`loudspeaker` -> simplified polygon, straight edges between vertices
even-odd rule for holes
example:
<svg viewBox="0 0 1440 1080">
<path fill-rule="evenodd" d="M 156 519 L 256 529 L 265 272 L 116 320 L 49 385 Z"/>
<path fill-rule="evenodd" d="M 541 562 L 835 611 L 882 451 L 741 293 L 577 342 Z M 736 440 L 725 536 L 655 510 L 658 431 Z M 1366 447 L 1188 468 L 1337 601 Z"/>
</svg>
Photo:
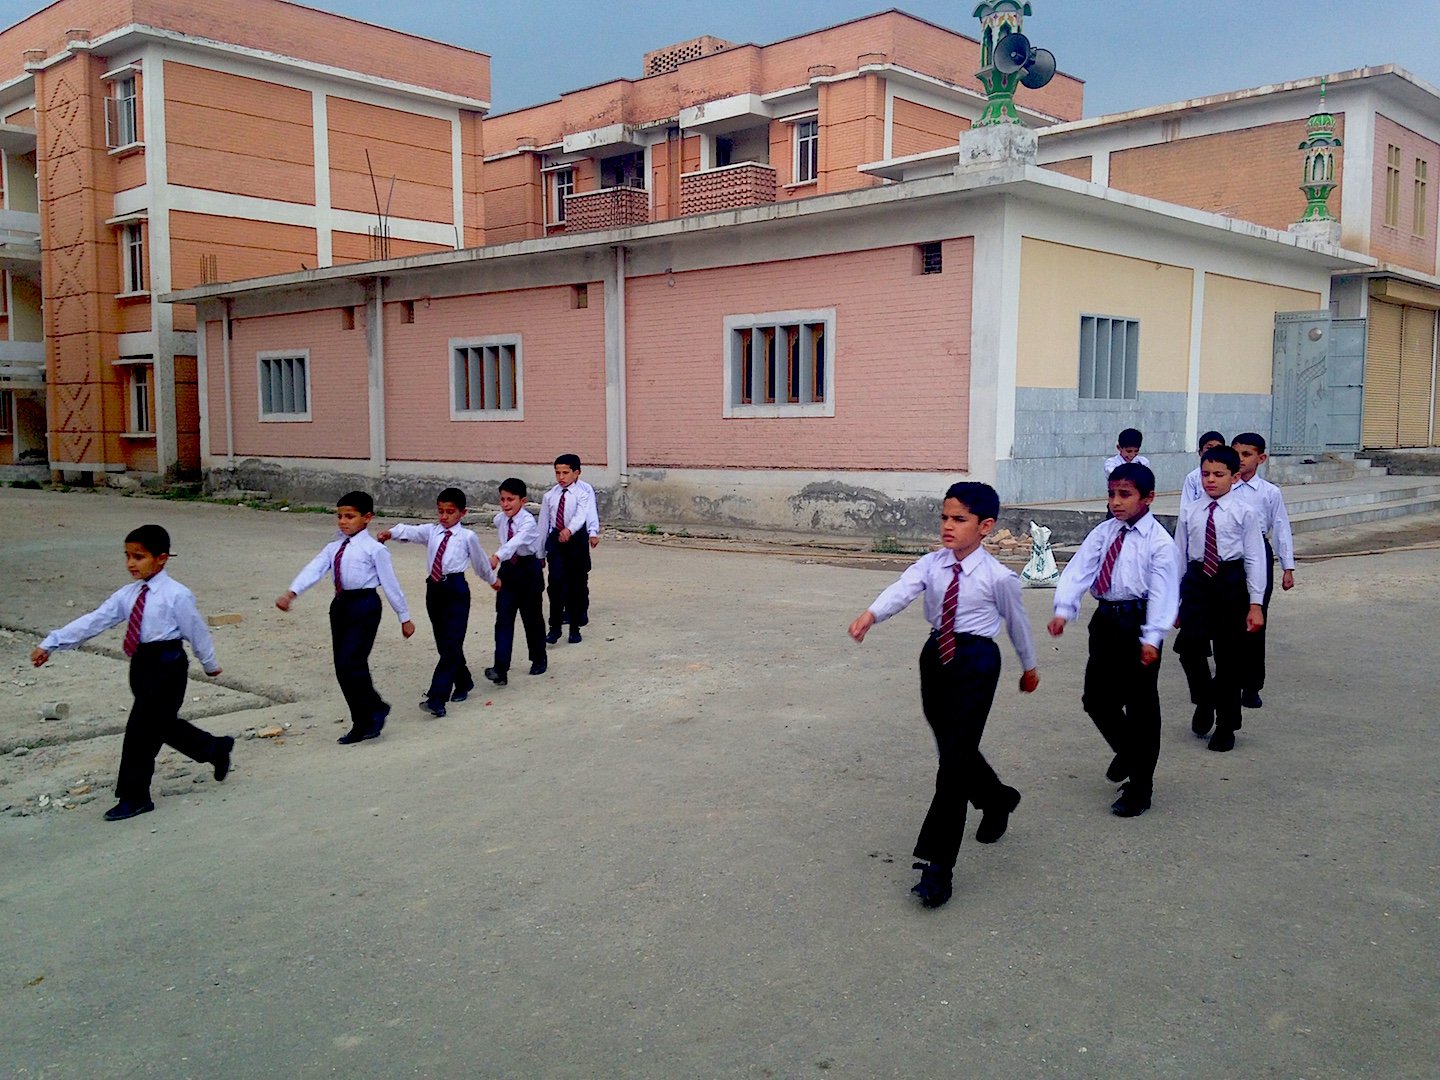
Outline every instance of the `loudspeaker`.
<svg viewBox="0 0 1440 1080">
<path fill-rule="evenodd" d="M 992 63 L 996 70 L 1004 74 L 1010 74 L 1022 70 L 1028 63 L 1032 49 L 1028 40 L 1023 34 L 1011 33 L 1001 38 L 993 47 Z"/>
<path fill-rule="evenodd" d="M 1056 72 L 1056 60 L 1053 53 L 1043 48 L 1032 49 L 1027 69 L 1021 80 L 1021 84 L 1027 88 L 1037 90 L 1048 84 Z"/>
</svg>

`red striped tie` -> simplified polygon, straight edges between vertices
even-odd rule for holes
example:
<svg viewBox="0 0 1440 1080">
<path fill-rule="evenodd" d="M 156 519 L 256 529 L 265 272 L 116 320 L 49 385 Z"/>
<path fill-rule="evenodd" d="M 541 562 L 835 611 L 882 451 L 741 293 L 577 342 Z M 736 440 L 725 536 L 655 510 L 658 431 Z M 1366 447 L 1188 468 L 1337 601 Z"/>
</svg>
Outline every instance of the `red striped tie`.
<svg viewBox="0 0 1440 1080">
<path fill-rule="evenodd" d="M 554 529 L 558 531 L 565 529 L 565 517 L 566 489 L 562 488 L 561 494 L 559 498 L 556 512 Z"/>
<path fill-rule="evenodd" d="M 148 583 L 143 583 L 129 617 L 123 648 L 124 654 L 128 657 L 133 657 L 141 641 L 141 628 L 148 589 Z"/>
<path fill-rule="evenodd" d="M 447 530 L 443 535 L 431 567 L 430 574 L 431 580 L 438 582 L 444 577 L 443 568 L 443 558 L 452 532 Z"/>
<path fill-rule="evenodd" d="M 1099 599 L 1103 599 L 1111 587 L 1114 567 L 1118 559 L 1126 537 L 1131 530 L 1130 526 L 1122 526 L 1103 559 L 1094 586 L 1094 595 Z"/>
<path fill-rule="evenodd" d="M 514 538 L 514 518 L 507 518 L 507 535 L 506 542 L 509 543 Z M 513 554 L 507 562 L 514 563 L 517 557 Z"/>
<path fill-rule="evenodd" d="M 337 552 L 333 562 L 333 574 L 335 590 L 337 594 L 343 591 L 343 587 L 341 577 L 341 561 L 345 550 L 349 543 L 351 538 L 347 537 L 341 545 Z"/>
<path fill-rule="evenodd" d="M 953 660 L 955 652 L 954 625 L 958 607 L 959 580 L 963 565 L 957 561 L 952 568 L 953 572 L 952 579 L 947 588 L 942 605 L 941 624 L 939 642 L 939 658 L 942 665 L 947 665 Z"/>
<path fill-rule="evenodd" d="M 1209 508 L 1205 532 L 1205 542 L 1202 572 L 1209 577 L 1215 576 L 1218 571 L 1220 561 L 1214 517 L 1219 502 L 1212 500 Z"/>
</svg>

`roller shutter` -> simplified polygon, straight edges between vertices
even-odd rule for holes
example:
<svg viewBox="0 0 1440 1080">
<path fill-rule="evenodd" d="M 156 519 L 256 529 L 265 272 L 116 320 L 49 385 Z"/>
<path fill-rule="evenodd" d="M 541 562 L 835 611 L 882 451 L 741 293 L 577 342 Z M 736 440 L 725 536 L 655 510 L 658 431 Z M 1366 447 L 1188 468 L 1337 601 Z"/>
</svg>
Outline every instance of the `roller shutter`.
<svg viewBox="0 0 1440 1080">
<path fill-rule="evenodd" d="M 1363 430 L 1362 437 L 1365 447 L 1393 447 L 1398 445 L 1400 380 L 1404 310 L 1402 306 L 1383 302 L 1372 298 L 1369 306 L 1364 383 Z"/>
<path fill-rule="evenodd" d="M 1436 311 L 1406 305 L 1403 310 L 1398 407 L 1398 447 L 1425 447 L 1430 445 L 1435 345 Z"/>
</svg>

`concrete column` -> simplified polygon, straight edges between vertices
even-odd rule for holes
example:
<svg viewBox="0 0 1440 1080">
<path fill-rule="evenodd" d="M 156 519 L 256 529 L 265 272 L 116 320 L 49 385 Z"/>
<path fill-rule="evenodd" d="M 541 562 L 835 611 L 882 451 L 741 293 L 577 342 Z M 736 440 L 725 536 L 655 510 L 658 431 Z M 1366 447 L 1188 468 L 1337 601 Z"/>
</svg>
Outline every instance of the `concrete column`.
<svg viewBox="0 0 1440 1080">
<path fill-rule="evenodd" d="M 613 266 L 607 271 L 604 281 L 605 299 L 606 377 L 607 471 L 619 485 L 628 484 L 628 440 L 626 384 L 625 288 L 627 269 L 627 253 L 625 248 L 616 246 Z"/>
<path fill-rule="evenodd" d="M 367 332 L 370 448 L 371 465 L 376 476 L 382 476 L 387 464 L 385 435 L 384 308 L 383 279 L 376 277 L 366 285 L 367 305 Z"/>
</svg>

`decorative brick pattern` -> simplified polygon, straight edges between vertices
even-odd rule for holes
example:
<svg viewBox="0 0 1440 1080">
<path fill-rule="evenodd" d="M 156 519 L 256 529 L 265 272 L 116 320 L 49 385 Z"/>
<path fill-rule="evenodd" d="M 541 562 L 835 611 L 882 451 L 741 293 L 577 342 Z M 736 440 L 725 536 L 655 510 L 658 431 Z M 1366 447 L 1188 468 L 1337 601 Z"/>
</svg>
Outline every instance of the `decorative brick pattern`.
<svg viewBox="0 0 1440 1080">
<path fill-rule="evenodd" d="M 752 163 L 741 164 L 681 175 L 680 215 L 685 216 L 709 213 L 775 202 L 777 195 L 776 170 L 769 166 Z"/>
<path fill-rule="evenodd" d="M 683 63 L 734 47 L 734 43 L 706 35 L 647 53 L 644 57 L 644 72 L 646 77 L 675 71 Z"/>
<path fill-rule="evenodd" d="M 566 198 L 566 232 L 627 227 L 646 224 L 650 221 L 649 194 L 646 190 L 637 188 L 606 188 L 595 191 L 573 194 Z"/>
</svg>

